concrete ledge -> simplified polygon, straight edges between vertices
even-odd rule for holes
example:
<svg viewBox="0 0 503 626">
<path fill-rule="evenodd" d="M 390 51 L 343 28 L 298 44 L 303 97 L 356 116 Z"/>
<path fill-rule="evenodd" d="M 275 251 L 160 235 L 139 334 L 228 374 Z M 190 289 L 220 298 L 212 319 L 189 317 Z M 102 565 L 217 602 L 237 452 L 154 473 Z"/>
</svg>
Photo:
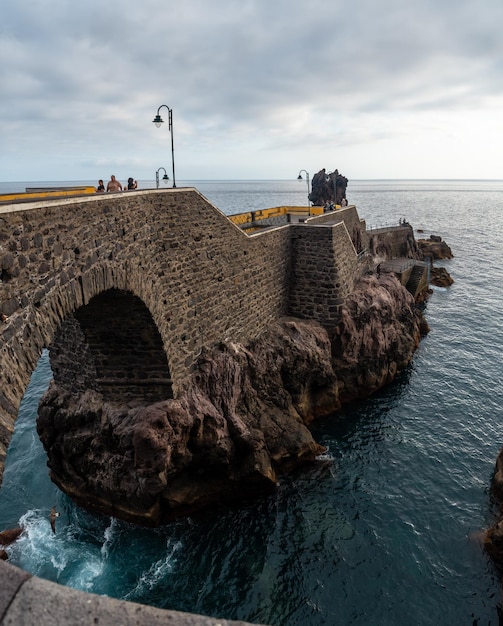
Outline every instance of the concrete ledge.
<svg viewBox="0 0 503 626">
<path fill-rule="evenodd" d="M 16 567 L 14 567 L 4 562 L 0 562 L 0 621 L 8 610 L 11 603 L 21 587 L 31 576 L 30 574 Z"/>
<path fill-rule="evenodd" d="M 220 619 L 180 612 L 164 610 L 79 591 L 69 588 L 32 576 L 21 569 L 0 561 L 0 626 L 82 626 L 86 625 L 117 626 L 251 626 L 245 622 Z"/>
</svg>

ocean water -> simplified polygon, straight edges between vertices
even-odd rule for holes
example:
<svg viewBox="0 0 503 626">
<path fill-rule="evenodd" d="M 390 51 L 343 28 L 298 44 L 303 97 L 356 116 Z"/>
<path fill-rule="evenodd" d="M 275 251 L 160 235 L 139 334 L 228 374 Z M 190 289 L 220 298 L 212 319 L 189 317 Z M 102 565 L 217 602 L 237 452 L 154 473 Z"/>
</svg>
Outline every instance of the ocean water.
<svg viewBox="0 0 503 626">
<path fill-rule="evenodd" d="M 449 288 L 434 288 L 424 310 L 432 331 L 422 341 L 411 365 L 393 384 L 373 396 L 315 424 L 312 430 L 329 451 L 318 464 L 281 480 L 277 493 L 244 508 L 215 510 L 150 531 L 108 518 L 95 516 L 79 509 L 49 481 L 45 454 L 35 431 L 37 404 L 52 375 L 45 352 L 23 400 L 9 452 L 0 499 L 0 529 L 22 524 L 27 532 L 8 550 L 11 562 L 39 576 L 80 589 L 162 607 L 279 626 L 427 626 L 493 626 L 500 623 L 501 603 L 499 577 L 480 545 L 481 534 L 495 519 L 489 489 L 495 460 L 503 441 L 503 324 L 501 319 L 503 308 L 503 181 L 349 181 L 347 194 L 369 226 L 392 224 L 405 217 L 415 228 L 442 236 L 454 252 L 454 259 L 442 262 L 456 282 Z M 294 181 L 189 181 L 225 213 L 307 202 L 307 183 Z M 61 513 L 55 534 L 51 533 L 48 514 L 54 504 Z M 0 191 L 17 190 L 5 182 Z M 140 181 L 140 188 L 154 185 Z"/>
</svg>

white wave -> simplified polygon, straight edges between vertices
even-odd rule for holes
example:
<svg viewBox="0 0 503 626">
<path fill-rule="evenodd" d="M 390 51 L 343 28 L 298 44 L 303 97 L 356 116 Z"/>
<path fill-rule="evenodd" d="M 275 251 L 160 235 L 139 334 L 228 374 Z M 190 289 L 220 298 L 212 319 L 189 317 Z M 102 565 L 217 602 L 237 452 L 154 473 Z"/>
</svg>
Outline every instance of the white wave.
<svg viewBox="0 0 503 626">
<path fill-rule="evenodd" d="M 106 528 L 104 532 L 104 541 L 102 545 L 100 550 L 102 558 L 105 560 L 109 557 L 110 548 L 114 542 L 118 527 L 118 523 L 117 518 L 110 518 L 110 524 Z"/>
<path fill-rule="evenodd" d="M 151 591 L 172 571 L 176 561 L 175 554 L 181 549 L 182 545 L 180 541 L 174 541 L 168 538 L 166 547 L 167 551 L 165 555 L 160 559 L 152 564 L 150 568 L 142 573 L 138 578 L 135 587 L 124 596 L 124 599 L 130 601 L 141 597 L 147 592 Z"/>
<path fill-rule="evenodd" d="M 325 452 L 320 454 L 316 456 L 316 460 L 319 461 L 327 462 L 331 462 L 335 461 L 335 458 L 328 448 Z"/>
<path fill-rule="evenodd" d="M 94 583 L 103 573 L 105 566 L 105 562 L 97 555 L 87 554 L 85 560 L 82 558 L 79 559 L 78 570 L 74 575 L 68 578 L 65 582 L 66 586 L 81 590 L 90 592 L 94 591 Z"/>
<path fill-rule="evenodd" d="M 49 509 L 31 509 L 19 519 L 19 524 L 24 530 L 18 541 L 10 546 L 9 555 L 10 561 L 35 575 L 78 589 L 89 591 L 93 589 L 93 583 L 103 572 L 106 561 L 106 555 L 102 556 L 99 549 L 94 545 L 81 542 L 77 543 L 71 540 L 75 529 L 70 525 L 53 534 L 49 520 Z"/>
<path fill-rule="evenodd" d="M 58 548 L 62 543 L 52 531 L 49 520 L 49 510 L 37 509 L 31 509 L 20 518 L 19 524 L 23 529 L 23 533 L 12 547 L 11 553 L 13 561 L 34 574 L 40 574 L 47 569 L 48 564 L 52 565 L 56 573 L 61 572 L 65 566 L 64 554 Z"/>
</svg>

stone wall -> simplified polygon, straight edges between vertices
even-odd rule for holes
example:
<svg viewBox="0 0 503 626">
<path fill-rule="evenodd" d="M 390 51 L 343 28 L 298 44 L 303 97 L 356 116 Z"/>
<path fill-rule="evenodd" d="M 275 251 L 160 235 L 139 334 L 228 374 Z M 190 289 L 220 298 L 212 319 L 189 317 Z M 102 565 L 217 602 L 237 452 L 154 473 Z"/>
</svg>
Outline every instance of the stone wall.
<svg viewBox="0 0 503 626">
<path fill-rule="evenodd" d="M 307 221 L 308 224 L 332 224 L 340 222 L 344 222 L 348 233 L 350 237 L 356 252 L 360 253 L 368 248 L 368 241 L 366 229 L 366 221 L 361 219 L 355 206 L 351 205 L 332 212 L 322 214 L 318 216 L 310 217 Z"/>
<path fill-rule="evenodd" d="M 316 320 L 328 328 L 334 327 L 339 318 L 339 313 L 347 295 L 351 292 L 358 269 L 357 256 L 347 231 L 345 224 L 342 222 L 335 225 L 297 225 L 292 227 L 292 279 L 290 289 L 290 313 L 297 317 Z"/>
<path fill-rule="evenodd" d="M 411 225 L 399 225 L 370 230 L 367 232 L 368 242 L 368 247 L 371 254 L 384 260 L 389 260 L 395 258 L 403 258 L 422 259 L 423 256 L 419 249 L 415 240 Z"/>
<path fill-rule="evenodd" d="M 332 324 L 345 294 L 349 293 L 356 268 L 354 248 L 343 223 L 320 226 L 289 225 L 248 236 L 194 189 L 171 189 L 91 196 L 0 207 L 0 313 L 9 318 L 0 325 L 0 474 L 20 402 L 43 349 L 53 345 L 55 334 L 66 318 L 88 305 L 96 296 L 112 289 L 143 302 L 148 313 L 144 326 L 157 329 L 167 362 L 143 370 L 138 385 L 155 379 L 176 396 L 202 347 L 222 340 L 243 341 L 256 337 L 277 318 L 288 313 Z M 105 338 L 124 321 L 102 302 L 101 314 L 94 314 L 95 339 L 80 339 L 83 351 L 99 343 L 96 337 Z M 102 386 L 120 371 L 99 374 L 97 363 L 89 363 L 87 376 L 100 378 Z M 341 211 L 341 220 L 346 215 L 351 231 L 358 216 L 353 206 L 352 211 Z"/>
</svg>

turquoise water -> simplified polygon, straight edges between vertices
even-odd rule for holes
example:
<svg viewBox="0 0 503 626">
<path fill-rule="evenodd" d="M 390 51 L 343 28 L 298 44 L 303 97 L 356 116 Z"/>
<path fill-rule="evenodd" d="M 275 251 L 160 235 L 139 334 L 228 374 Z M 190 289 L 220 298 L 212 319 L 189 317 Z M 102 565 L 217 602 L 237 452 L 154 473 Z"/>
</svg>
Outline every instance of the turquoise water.
<svg viewBox="0 0 503 626">
<path fill-rule="evenodd" d="M 94 516 L 77 509 L 48 479 L 44 453 L 34 428 L 37 403 L 51 376 L 46 353 L 42 358 L 21 407 L 0 494 L 0 529 L 22 523 L 28 531 L 9 551 L 11 561 L 36 574 L 76 588 L 164 607 L 279 626 L 358 625 L 498 625 L 500 598 L 498 576 L 480 546 L 480 532 L 494 520 L 489 489 L 495 458 L 503 442 L 502 424 L 503 272 L 500 253 L 503 247 L 503 181 L 350 181 L 347 196 L 370 226 L 394 223 L 404 217 L 426 234 L 440 234 L 452 248 L 455 258 L 443 262 L 456 282 L 448 289 L 435 289 L 424 310 L 431 328 L 407 371 L 386 390 L 314 425 L 316 436 L 329 450 L 317 466 L 283 479 L 277 493 L 243 509 L 214 511 L 155 530 L 139 529 L 118 521 Z M 227 212 L 287 204 L 304 204 L 305 186 L 286 180 L 196 184 L 217 206 Z M 50 530 L 48 512 L 54 503 L 61 512 L 55 536 Z"/>
</svg>

